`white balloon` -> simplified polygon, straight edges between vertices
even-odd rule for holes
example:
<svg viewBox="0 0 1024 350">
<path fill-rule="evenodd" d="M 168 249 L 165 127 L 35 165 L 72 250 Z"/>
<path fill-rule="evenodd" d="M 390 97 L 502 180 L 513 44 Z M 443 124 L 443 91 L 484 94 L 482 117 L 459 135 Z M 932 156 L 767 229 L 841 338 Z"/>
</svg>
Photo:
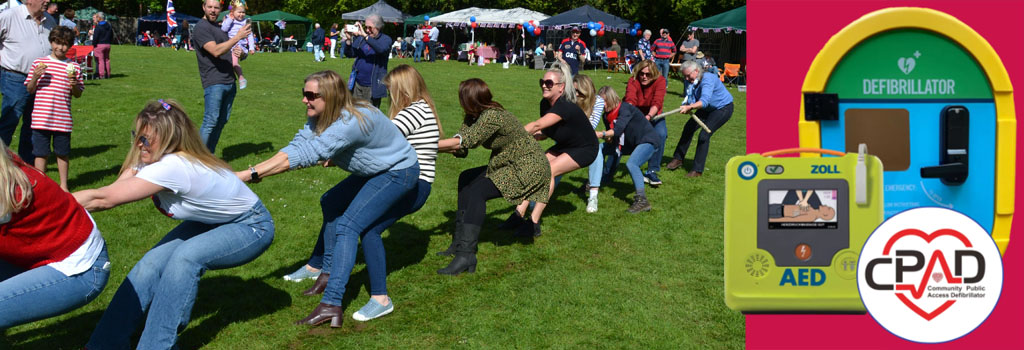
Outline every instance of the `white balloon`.
<svg viewBox="0 0 1024 350">
<path fill-rule="evenodd" d="M 592 28 L 589 32 L 589 33 L 591 36 L 595 36 L 597 35 L 597 31 L 593 29 Z"/>
</svg>

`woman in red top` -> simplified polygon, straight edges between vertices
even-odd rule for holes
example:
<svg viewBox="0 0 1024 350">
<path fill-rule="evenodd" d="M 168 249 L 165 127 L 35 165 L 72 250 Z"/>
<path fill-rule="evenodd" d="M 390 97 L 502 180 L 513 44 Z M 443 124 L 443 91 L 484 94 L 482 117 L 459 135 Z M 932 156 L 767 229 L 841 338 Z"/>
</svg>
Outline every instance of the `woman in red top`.
<svg viewBox="0 0 1024 350">
<path fill-rule="evenodd" d="M 634 76 L 628 80 L 624 101 L 638 108 L 641 112 L 645 113 L 645 117 L 650 120 L 661 112 L 666 91 L 666 82 L 653 61 L 646 60 L 639 63 L 634 70 Z M 647 172 L 644 173 L 644 181 L 655 187 L 660 186 L 662 182 L 657 175 L 660 168 L 664 150 L 664 145 L 667 138 L 667 126 L 664 118 L 651 122 L 660 141 L 655 145 L 655 150 L 648 162 Z"/>
<path fill-rule="evenodd" d="M 0 331 L 18 325 L 62 314 L 87 304 L 104 289 L 109 275 L 109 263 L 103 239 L 88 213 L 77 203 L 72 195 L 64 191 L 52 180 L 13 154 L 6 146 L 0 143 Z"/>
</svg>

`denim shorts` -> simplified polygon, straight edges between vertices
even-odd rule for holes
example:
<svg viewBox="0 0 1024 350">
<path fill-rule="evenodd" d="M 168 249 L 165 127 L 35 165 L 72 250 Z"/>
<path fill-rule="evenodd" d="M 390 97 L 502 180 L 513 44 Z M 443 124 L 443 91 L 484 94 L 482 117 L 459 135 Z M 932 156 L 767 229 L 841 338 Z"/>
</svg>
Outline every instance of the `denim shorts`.
<svg viewBox="0 0 1024 350">
<path fill-rule="evenodd" d="M 32 129 L 33 156 L 44 158 L 51 155 L 51 139 L 53 152 L 59 157 L 67 157 L 70 153 L 70 147 L 71 133 L 38 129 Z"/>
</svg>

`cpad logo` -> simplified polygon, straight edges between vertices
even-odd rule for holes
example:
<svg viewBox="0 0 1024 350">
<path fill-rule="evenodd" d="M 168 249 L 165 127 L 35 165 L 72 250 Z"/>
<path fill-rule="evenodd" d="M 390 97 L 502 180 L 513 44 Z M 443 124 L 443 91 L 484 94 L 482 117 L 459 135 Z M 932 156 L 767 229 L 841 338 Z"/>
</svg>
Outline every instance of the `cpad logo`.
<svg viewBox="0 0 1024 350">
<path fill-rule="evenodd" d="M 994 308 L 1001 292 L 1002 282 L 1002 261 L 997 247 L 987 232 L 973 220 L 958 212 L 943 208 L 929 207 L 907 210 L 887 220 L 874 231 L 865 244 L 858 262 L 858 285 L 861 297 L 868 311 L 877 322 L 890 332 L 907 340 L 923 343 L 940 343 L 956 339 L 971 332 L 985 320 Z"/>
</svg>

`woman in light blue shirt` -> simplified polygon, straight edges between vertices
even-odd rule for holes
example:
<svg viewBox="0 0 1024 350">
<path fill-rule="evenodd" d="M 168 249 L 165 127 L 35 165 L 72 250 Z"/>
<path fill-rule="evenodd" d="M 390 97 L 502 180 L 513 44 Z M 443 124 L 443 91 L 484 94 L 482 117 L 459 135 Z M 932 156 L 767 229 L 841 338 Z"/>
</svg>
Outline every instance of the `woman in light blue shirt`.
<svg viewBox="0 0 1024 350">
<path fill-rule="evenodd" d="M 307 108 L 308 121 L 288 145 L 271 158 L 237 174 L 243 181 L 254 182 L 261 178 L 294 169 L 312 166 L 322 162 L 327 166 L 336 166 L 352 174 L 321 196 L 321 205 L 324 221 L 322 228 L 326 245 L 324 265 L 331 268 L 319 276 L 326 282 L 326 289 L 319 305 L 305 318 L 295 323 L 314 326 L 330 321 L 331 327 L 341 327 L 343 317 L 341 303 L 357 252 L 358 240 L 362 239 L 364 254 L 367 264 L 379 267 L 370 269 L 370 284 L 385 290 L 385 253 L 379 230 L 371 229 L 379 222 L 393 222 L 409 211 L 402 209 L 403 199 L 415 195 L 419 170 L 416 153 L 403 135 L 382 112 L 362 100 L 355 100 L 346 88 L 346 81 L 333 71 L 328 70 L 311 74 L 304 80 L 303 101 Z M 372 295 L 372 301 L 390 310 L 394 307 L 388 294 Z M 335 263 L 329 263 L 335 257 L 339 258 Z"/>
<path fill-rule="evenodd" d="M 703 173 L 711 136 L 730 119 L 733 112 L 733 97 L 716 75 L 706 72 L 694 61 L 685 61 L 682 66 L 684 76 L 690 83 L 687 89 L 686 98 L 681 108 L 681 113 L 689 113 L 695 111 L 695 115 L 707 125 L 711 132 L 701 130 L 698 138 L 693 167 L 686 177 L 698 177 Z M 673 160 L 666 166 L 670 171 L 681 167 L 694 133 L 701 128 L 692 117 L 685 125 L 673 156 Z"/>
</svg>

